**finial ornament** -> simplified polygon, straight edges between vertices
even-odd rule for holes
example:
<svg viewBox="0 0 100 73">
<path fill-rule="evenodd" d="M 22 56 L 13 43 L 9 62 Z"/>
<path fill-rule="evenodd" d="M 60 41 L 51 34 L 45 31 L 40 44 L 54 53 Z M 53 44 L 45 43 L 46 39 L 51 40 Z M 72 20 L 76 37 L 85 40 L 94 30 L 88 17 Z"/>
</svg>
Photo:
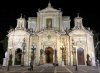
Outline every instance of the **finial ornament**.
<svg viewBox="0 0 100 73">
<path fill-rule="evenodd" d="M 61 8 L 58 9 L 61 11 Z"/>
<path fill-rule="evenodd" d="M 26 17 L 24 14 L 24 19 Z"/>
<path fill-rule="evenodd" d="M 22 14 L 21 12 L 21 17 L 19 18 L 22 18 Z"/>
<path fill-rule="evenodd" d="M 77 13 L 77 17 L 79 18 L 79 13 Z"/>
<path fill-rule="evenodd" d="M 49 0 L 48 7 L 51 7 L 51 3 L 50 0 Z"/>
<path fill-rule="evenodd" d="M 38 8 L 38 11 L 40 11 L 40 8 Z"/>
</svg>

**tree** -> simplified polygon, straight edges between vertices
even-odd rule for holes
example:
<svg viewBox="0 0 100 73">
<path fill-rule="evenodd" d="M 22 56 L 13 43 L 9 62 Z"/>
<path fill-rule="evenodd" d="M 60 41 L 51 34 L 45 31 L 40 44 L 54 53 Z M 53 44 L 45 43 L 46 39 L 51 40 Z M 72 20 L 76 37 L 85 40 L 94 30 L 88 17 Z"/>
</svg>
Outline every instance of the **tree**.
<svg viewBox="0 0 100 73">
<path fill-rule="evenodd" d="M 97 45 L 97 47 L 95 49 L 96 60 L 97 59 L 99 59 L 100 61 L 100 45 L 98 45 L 97 44 L 97 42 L 100 41 L 100 37 L 99 39 L 100 35 L 100 33 L 98 32 L 94 29 L 93 34 L 94 32 L 94 39 L 93 37 L 94 41 L 94 45 L 95 47 Z"/>
<path fill-rule="evenodd" d="M 6 37 L 5 39 L 0 41 L 0 64 L 4 63 L 3 62 L 3 58 L 5 57 L 5 52 L 7 49 L 8 42 L 7 44 L 8 38 Z"/>
</svg>

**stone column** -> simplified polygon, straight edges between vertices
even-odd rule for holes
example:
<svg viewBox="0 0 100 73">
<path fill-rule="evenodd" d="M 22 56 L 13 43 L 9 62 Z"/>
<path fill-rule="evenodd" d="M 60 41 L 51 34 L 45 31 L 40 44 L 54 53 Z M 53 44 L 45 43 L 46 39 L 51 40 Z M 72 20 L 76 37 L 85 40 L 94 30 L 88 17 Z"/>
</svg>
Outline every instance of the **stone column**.
<svg viewBox="0 0 100 73">
<path fill-rule="evenodd" d="M 74 48 L 72 52 L 73 56 L 73 65 L 76 65 L 76 49 Z"/>
<path fill-rule="evenodd" d="M 55 64 L 58 64 L 57 55 L 57 50 L 55 48 Z"/>
<path fill-rule="evenodd" d="M 55 50 L 53 50 L 53 63 L 55 63 Z"/>
<path fill-rule="evenodd" d="M 64 61 L 64 65 L 66 65 L 66 48 L 64 48 L 63 55 Z"/>
<path fill-rule="evenodd" d="M 21 62 L 21 66 L 24 66 L 24 53 L 22 52 Z"/>
</svg>

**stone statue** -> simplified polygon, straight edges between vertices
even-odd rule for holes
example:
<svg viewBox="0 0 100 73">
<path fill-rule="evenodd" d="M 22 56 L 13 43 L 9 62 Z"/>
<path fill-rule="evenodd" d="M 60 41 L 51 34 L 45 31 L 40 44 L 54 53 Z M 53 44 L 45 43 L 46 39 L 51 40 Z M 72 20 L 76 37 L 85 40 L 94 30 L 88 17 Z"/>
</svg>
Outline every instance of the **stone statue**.
<svg viewBox="0 0 100 73">
<path fill-rule="evenodd" d="M 88 66 L 92 65 L 90 63 L 90 57 L 88 53 L 87 56 L 87 66 Z"/>
<path fill-rule="evenodd" d="M 43 53 L 43 49 L 40 49 L 40 55 L 44 54 Z"/>
</svg>

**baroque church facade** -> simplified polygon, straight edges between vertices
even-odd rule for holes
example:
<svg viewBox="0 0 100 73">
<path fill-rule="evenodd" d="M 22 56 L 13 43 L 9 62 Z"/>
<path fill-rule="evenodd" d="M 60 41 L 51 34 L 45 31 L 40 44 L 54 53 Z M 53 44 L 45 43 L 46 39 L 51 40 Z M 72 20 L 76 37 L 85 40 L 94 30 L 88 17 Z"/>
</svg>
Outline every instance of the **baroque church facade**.
<svg viewBox="0 0 100 73">
<path fill-rule="evenodd" d="M 27 20 L 21 16 L 21 17 L 17 19 L 17 25 L 15 29 L 10 29 L 8 35 L 7 34 L 8 40 L 8 50 L 7 50 L 10 55 L 12 55 L 11 59 L 10 57 L 8 58 L 12 61 L 12 65 L 22 65 L 29 66 L 31 61 L 34 62 L 34 65 L 54 64 L 55 63 L 59 65 L 87 65 L 87 62 L 90 61 L 91 65 L 94 66 L 95 66 L 95 54 L 93 38 L 93 34 L 91 30 L 89 29 L 87 29 L 83 26 L 82 17 L 78 16 L 74 18 L 74 26 L 72 29 L 70 26 L 70 16 L 62 16 L 62 11 L 60 10 L 58 10 L 52 7 L 50 3 L 47 4 L 49 5 L 45 8 L 37 12 L 37 17 L 28 17 L 28 20 Z"/>
</svg>

